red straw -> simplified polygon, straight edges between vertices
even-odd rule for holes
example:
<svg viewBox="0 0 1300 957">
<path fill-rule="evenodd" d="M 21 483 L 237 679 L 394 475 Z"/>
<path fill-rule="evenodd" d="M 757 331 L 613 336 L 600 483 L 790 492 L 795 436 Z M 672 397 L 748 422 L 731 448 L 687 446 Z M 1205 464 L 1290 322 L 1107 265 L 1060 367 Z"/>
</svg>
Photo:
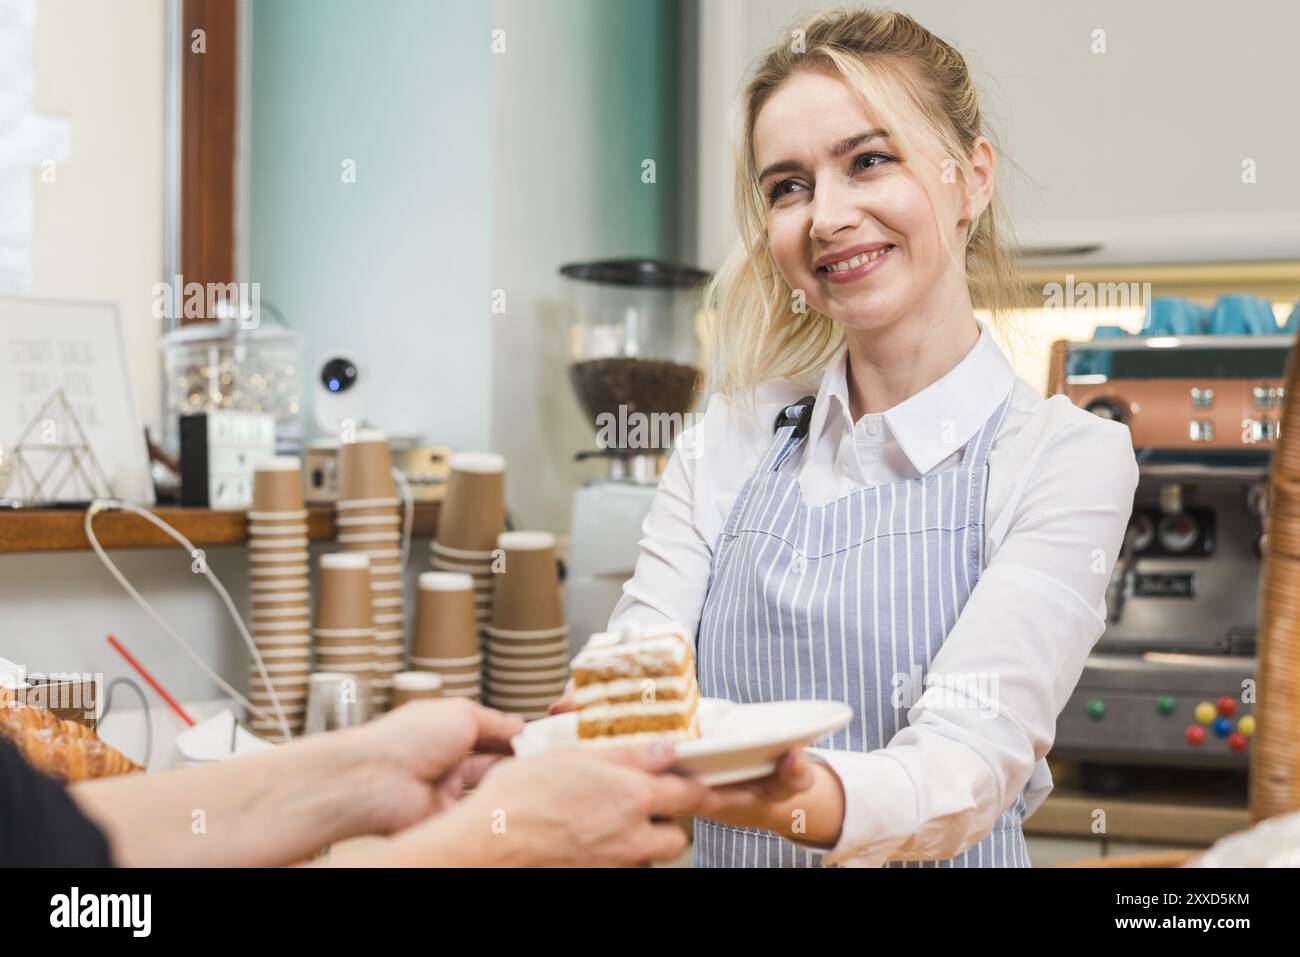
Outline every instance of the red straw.
<svg viewBox="0 0 1300 957">
<path fill-rule="evenodd" d="M 114 636 L 110 634 L 106 637 L 108 642 L 142 678 L 188 726 L 194 726 L 195 722 L 184 710 L 181 706 L 134 656 L 129 653 Z"/>
</svg>

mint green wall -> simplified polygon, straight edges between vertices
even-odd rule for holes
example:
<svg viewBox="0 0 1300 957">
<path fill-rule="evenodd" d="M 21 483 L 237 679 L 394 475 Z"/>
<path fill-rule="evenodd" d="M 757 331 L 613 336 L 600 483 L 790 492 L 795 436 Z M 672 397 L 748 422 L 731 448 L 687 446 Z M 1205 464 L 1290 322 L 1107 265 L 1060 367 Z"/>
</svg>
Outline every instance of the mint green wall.
<svg viewBox="0 0 1300 957">
<path fill-rule="evenodd" d="M 679 42 L 684 0 L 253 0 L 248 271 L 304 337 L 308 374 L 339 347 L 356 350 L 369 372 L 368 417 L 390 432 L 417 431 L 455 447 L 490 447 L 534 459 L 542 450 L 519 442 L 519 428 L 563 458 L 589 443 L 562 371 L 541 357 L 564 333 L 540 320 L 558 290 L 555 271 L 562 262 L 619 256 L 674 257 L 691 174 L 682 163 Z M 551 477 L 534 510 L 542 522 L 570 495 L 574 478 L 565 467 Z M 519 401 L 559 419 L 559 437 L 549 423 L 520 421 Z M 489 313 L 491 290 L 501 288 L 509 294 L 510 320 Z M 342 184 L 339 164 L 347 157 L 357 161 L 357 184 Z M 657 162 L 655 186 L 640 182 L 640 163 L 649 156 Z M 493 28 L 506 29 L 506 54 L 493 55 L 489 42 Z"/>
<path fill-rule="evenodd" d="M 249 248 L 250 279 L 262 282 L 262 296 L 279 306 L 304 337 L 307 371 L 313 378 L 326 354 L 341 348 L 355 352 L 364 364 L 368 418 L 390 432 L 437 430 L 437 440 L 457 445 L 481 444 L 488 428 L 489 329 L 487 324 L 490 191 L 484 164 L 490 149 L 490 5 L 480 0 L 258 0 L 253 4 Z M 356 183 L 344 184 L 341 176 L 344 159 L 356 160 Z M 453 405 L 458 409 L 454 418 L 436 412 Z"/>
</svg>

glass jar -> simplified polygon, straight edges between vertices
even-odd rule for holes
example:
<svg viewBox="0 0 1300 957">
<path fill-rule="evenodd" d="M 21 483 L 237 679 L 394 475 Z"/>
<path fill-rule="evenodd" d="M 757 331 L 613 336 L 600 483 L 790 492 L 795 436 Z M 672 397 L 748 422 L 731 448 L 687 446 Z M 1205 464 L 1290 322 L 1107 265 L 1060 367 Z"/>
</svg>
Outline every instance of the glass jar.
<svg viewBox="0 0 1300 957">
<path fill-rule="evenodd" d="M 602 448 L 615 452 L 601 427 L 612 420 L 624 431 L 637 425 L 636 417 L 685 414 L 692 408 L 700 382 L 698 324 L 704 282 L 710 277 L 701 270 L 649 260 L 615 260 L 564 266 L 560 270 L 571 312 L 569 377 L 583 411 L 601 439 Z M 651 429 L 641 434 L 650 437 L 642 449 L 652 451 L 667 448 L 666 430 Z M 620 450 L 634 454 L 639 450 L 625 447 Z"/>
<path fill-rule="evenodd" d="M 163 362 L 164 449 L 173 455 L 179 452 L 179 417 L 219 409 L 274 414 L 278 454 L 296 454 L 302 452 L 303 434 L 299 380 L 301 353 L 299 338 L 282 320 L 263 317 L 256 327 L 246 328 L 232 318 L 187 325 L 162 336 Z"/>
</svg>

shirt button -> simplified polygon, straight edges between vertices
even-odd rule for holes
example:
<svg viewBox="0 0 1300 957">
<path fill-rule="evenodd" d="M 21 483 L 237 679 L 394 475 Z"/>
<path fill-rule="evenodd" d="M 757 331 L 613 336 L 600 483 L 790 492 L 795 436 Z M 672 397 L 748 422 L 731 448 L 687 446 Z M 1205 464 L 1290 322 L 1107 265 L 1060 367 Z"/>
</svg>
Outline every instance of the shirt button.
<svg viewBox="0 0 1300 957">
<path fill-rule="evenodd" d="M 879 420 L 875 418 L 871 418 L 867 420 L 866 427 L 868 434 L 873 435 L 873 436 L 879 434 L 881 428 Z"/>
</svg>

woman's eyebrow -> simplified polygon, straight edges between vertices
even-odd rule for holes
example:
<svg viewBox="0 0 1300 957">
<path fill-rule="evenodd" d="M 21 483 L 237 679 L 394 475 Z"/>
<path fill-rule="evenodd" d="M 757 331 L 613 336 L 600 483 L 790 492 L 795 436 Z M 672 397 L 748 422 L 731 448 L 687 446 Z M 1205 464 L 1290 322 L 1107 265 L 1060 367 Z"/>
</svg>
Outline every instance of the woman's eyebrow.
<svg viewBox="0 0 1300 957">
<path fill-rule="evenodd" d="M 833 157 L 837 158 L 841 157 L 855 148 L 873 139 L 890 137 L 888 131 L 881 129 L 872 129 L 846 138 L 835 143 L 831 148 L 830 152 Z M 774 174 L 799 171 L 800 166 L 799 162 L 792 160 L 784 160 L 772 164 L 764 168 L 757 179 L 760 184 Z"/>
</svg>

